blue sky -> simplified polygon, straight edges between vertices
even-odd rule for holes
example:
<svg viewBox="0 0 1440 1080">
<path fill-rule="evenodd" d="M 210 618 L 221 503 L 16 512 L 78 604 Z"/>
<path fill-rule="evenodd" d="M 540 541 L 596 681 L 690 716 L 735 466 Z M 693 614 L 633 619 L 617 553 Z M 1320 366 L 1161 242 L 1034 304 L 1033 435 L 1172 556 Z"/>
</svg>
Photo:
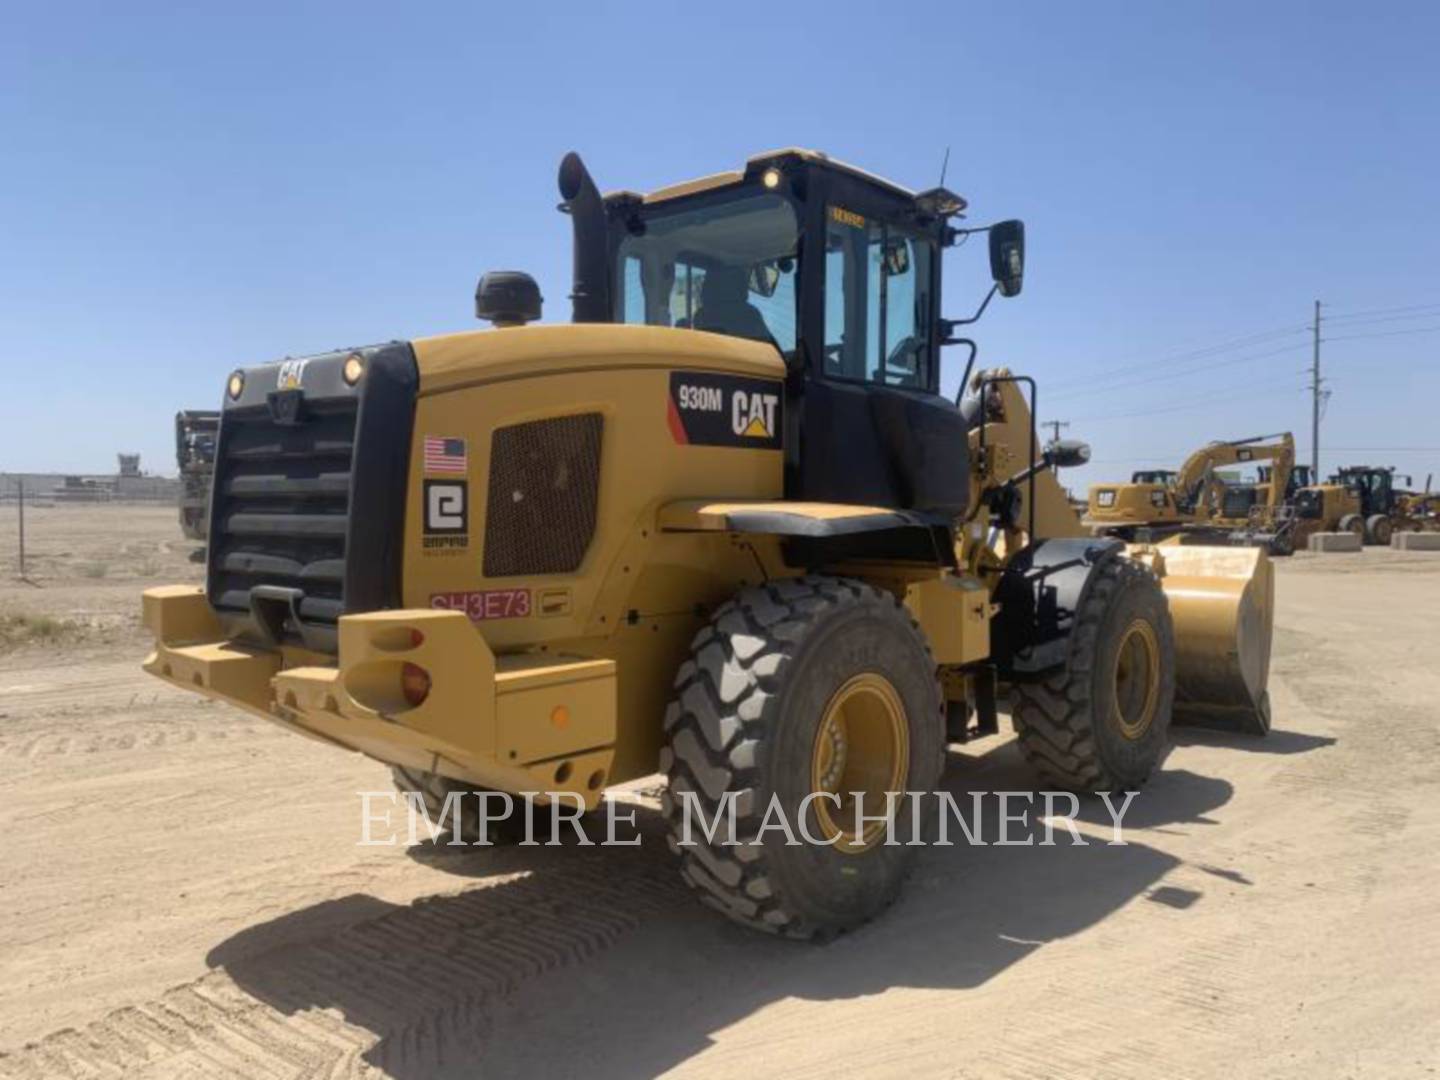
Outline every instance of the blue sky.
<svg viewBox="0 0 1440 1080">
<path fill-rule="evenodd" d="M 935 183 L 945 146 L 952 147 L 947 184 L 970 197 L 974 221 L 1024 217 L 1030 254 L 1024 295 L 995 305 L 978 328 L 983 358 L 1039 377 L 1042 420 L 1065 419 L 1094 446 L 1095 465 L 1070 477 L 1076 483 L 1175 461 L 1202 441 L 1293 428 L 1308 458 L 1307 325 L 1315 298 L 1337 317 L 1322 348 L 1330 385 L 1321 466 L 1366 460 L 1440 474 L 1437 354 L 1440 320 L 1439 6 L 1418 4 L 1042 4 L 404 5 L 149 5 L 12 4 L 0 42 L 0 313 L 6 347 L 0 403 L 0 470 L 109 470 L 118 449 L 141 450 L 150 469 L 173 472 L 171 419 L 177 408 L 211 405 L 233 366 L 349 345 L 473 327 L 473 282 L 485 268 L 525 268 L 540 280 L 550 321 L 568 318 L 568 226 L 555 211 L 555 167 L 566 149 L 580 149 L 603 188 L 643 189 L 734 166 L 751 153 L 784 145 L 810 145 L 918 188 Z M 983 248 L 951 253 L 945 308 L 967 314 L 985 283 Z"/>
</svg>

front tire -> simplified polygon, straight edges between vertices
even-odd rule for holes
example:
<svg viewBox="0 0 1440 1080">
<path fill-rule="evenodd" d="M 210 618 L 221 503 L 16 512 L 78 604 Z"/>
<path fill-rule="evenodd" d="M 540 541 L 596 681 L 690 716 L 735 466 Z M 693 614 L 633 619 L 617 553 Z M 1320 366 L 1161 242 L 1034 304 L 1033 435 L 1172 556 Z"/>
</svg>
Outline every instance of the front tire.
<svg viewBox="0 0 1440 1080">
<path fill-rule="evenodd" d="M 1338 523 L 1339 531 L 1352 533 L 1364 543 L 1366 539 L 1366 531 L 1365 522 L 1360 514 L 1348 514 L 1341 517 Z"/>
<path fill-rule="evenodd" d="M 1044 781 L 1078 793 L 1133 789 L 1144 784 L 1166 753 L 1175 687 L 1175 657 L 1173 626 L 1165 596 L 1155 575 L 1140 562 L 1117 556 L 1099 565 L 1077 611 L 1064 668 L 1039 681 L 1015 683 L 1012 689 L 1012 716 L 1022 754 Z"/>
<path fill-rule="evenodd" d="M 683 876 L 704 901 L 744 925 L 800 939 L 826 938 L 871 919 L 893 901 L 913 860 L 911 801 L 898 800 L 893 828 L 899 846 L 886 846 L 884 826 L 855 829 L 853 801 L 839 793 L 861 790 L 866 816 L 884 814 L 886 791 L 934 791 L 944 765 L 945 721 L 933 657 L 920 630 L 894 596 L 852 579 L 811 576 L 746 589 L 721 607 L 692 642 L 692 658 L 681 665 L 664 723 L 668 741 L 660 762 L 670 781 L 662 802 Z M 801 843 L 791 847 L 779 828 L 760 830 L 773 803 Z M 726 798 L 734 800 L 737 844 L 727 844 L 722 806 Z M 807 844 L 799 831 L 802 823 L 812 837 L 837 838 L 834 844 Z M 697 812 L 722 825 L 709 841 Z M 839 798 L 812 798 L 802 816 L 802 801 L 816 791 Z"/>
<path fill-rule="evenodd" d="M 1381 514 L 1374 514 L 1365 521 L 1365 543 L 1377 546 L 1389 546 L 1393 533 L 1393 526 L 1388 516 Z"/>
</svg>

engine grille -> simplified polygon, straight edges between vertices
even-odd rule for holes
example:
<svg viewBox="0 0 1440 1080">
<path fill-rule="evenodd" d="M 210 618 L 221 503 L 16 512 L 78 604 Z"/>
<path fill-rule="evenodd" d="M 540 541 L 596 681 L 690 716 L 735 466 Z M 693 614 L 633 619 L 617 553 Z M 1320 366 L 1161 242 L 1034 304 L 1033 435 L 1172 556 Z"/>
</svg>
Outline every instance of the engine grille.
<svg viewBox="0 0 1440 1080">
<path fill-rule="evenodd" d="M 210 513 L 207 595 L 228 637 L 256 641 L 261 644 L 297 643 L 316 651 L 335 652 L 341 615 L 396 607 L 400 602 L 408 455 L 418 377 L 413 350 L 406 342 L 396 342 L 247 369 L 238 398 L 226 400 L 219 427 Z M 363 360 L 362 376 L 354 386 L 343 375 L 351 358 Z"/>
<path fill-rule="evenodd" d="M 263 584 L 304 590 L 296 608 L 302 621 L 333 627 L 344 609 L 344 581 L 351 467 L 355 438 L 357 403 L 353 397 L 307 404 L 306 417 L 298 425 L 278 425 L 266 409 L 229 412 L 223 461 L 218 462 L 214 486 L 216 531 L 211 539 L 211 600 L 217 611 L 250 612 L 250 588 Z"/>
<path fill-rule="evenodd" d="M 603 418 L 598 412 L 529 422 L 497 429 L 492 437 L 484 545 L 484 573 L 486 577 L 566 573 L 579 568 L 595 531 Z"/>
</svg>

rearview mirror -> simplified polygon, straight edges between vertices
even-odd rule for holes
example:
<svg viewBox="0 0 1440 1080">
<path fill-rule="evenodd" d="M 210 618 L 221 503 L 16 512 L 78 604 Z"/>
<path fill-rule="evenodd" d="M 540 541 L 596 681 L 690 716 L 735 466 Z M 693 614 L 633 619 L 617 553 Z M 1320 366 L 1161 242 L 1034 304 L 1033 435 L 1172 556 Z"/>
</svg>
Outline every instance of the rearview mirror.
<svg viewBox="0 0 1440 1080">
<path fill-rule="evenodd" d="M 899 276 L 907 273 L 910 267 L 909 245 L 904 239 L 890 239 L 885 245 L 883 255 L 883 272 L 888 276 Z"/>
<path fill-rule="evenodd" d="M 1013 219 L 997 223 L 989 229 L 989 258 L 992 277 L 1001 295 L 1008 298 L 1020 294 L 1023 284 L 1024 262 L 1024 226 L 1022 221 Z"/>
<path fill-rule="evenodd" d="M 1090 460 L 1091 450 L 1089 444 L 1079 440 L 1057 440 L 1052 442 L 1045 448 L 1044 457 L 1047 464 L 1055 468 L 1069 468 L 1086 464 Z"/>
<path fill-rule="evenodd" d="M 772 297 L 777 290 L 781 274 L 779 267 L 773 262 L 766 262 L 753 265 L 750 270 L 748 285 L 749 291 L 767 298 Z"/>
</svg>

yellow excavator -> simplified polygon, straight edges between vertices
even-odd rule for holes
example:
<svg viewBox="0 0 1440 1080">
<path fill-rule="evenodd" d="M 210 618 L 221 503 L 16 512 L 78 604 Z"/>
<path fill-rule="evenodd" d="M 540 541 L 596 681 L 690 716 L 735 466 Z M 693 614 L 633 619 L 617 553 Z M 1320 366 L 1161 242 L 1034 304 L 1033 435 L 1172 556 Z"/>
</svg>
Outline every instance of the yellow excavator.
<svg viewBox="0 0 1440 1080">
<path fill-rule="evenodd" d="M 518 840 L 523 799 L 595 809 L 607 787 L 661 771 L 668 782 L 662 801 L 681 874 L 705 902 L 745 925 L 802 939 L 822 938 L 872 918 L 895 897 L 916 849 L 884 840 L 908 833 L 940 781 L 947 741 L 994 729 L 1006 694 L 1021 750 L 1043 783 L 1085 792 L 1135 788 L 1163 761 L 1172 718 L 1265 733 L 1273 599 L 1270 561 L 1259 549 L 1133 545 L 1087 533 L 1051 470 L 1089 459 L 1083 444 L 1039 445 L 1031 379 L 997 368 L 974 373 L 976 344 L 960 335 L 994 296 L 1021 292 L 1025 234 L 1019 221 L 965 225 L 965 200 L 942 188 L 916 192 L 808 150 L 759 154 L 740 168 L 650 192 L 601 195 L 576 154 L 562 162 L 559 189 L 574 232 L 573 322 L 541 326 L 537 283 L 517 271 L 482 277 L 475 310 L 495 327 L 246 366 L 227 379 L 213 475 L 206 585 L 148 589 L 143 614 L 156 642 L 144 668 L 170 683 L 392 765 L 396 783 L 465 842 Z M 943 252 L 987 232 L 993 288 L 972 316 L 940 316 Z M 970 349 L 958 402 L 939 393 L 946 347 Z M 818 842 L 788 844 L 775 814 Z"/>
<path fill-rule="evenodd" d="M 1190 542 L 1265 546 L 1273 555 L 1293 552 L 1286 509 L 1295 461 L 1294 438 L 1287 432 L 1210 443 L 1192 453 L 1175 473 L 1156 471 L 1136 473 L 1129 484 L 1104 483 L 1092 485 L 1088 492 L 1086 520 L 1097 534 L 1152 541 L 1173 537 Z M 1230 484 L 1218 473 L 1224 467 L 1269 461 L 1257 484 Z"/>
</svg>

